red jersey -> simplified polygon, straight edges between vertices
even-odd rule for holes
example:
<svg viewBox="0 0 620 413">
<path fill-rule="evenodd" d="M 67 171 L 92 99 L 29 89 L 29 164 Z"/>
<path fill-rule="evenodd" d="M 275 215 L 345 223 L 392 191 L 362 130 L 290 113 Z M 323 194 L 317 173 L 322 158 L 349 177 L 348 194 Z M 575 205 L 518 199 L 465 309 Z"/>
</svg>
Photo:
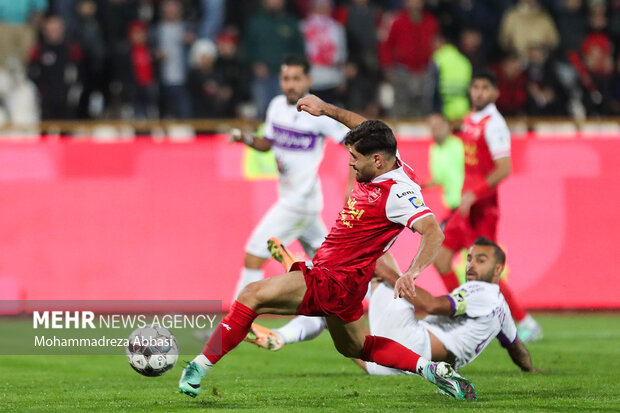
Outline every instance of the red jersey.
<svg viewBox="0 0 620 413">
<path fill-rule="evenodd" d="M 464 148 L 465 177 L 463 187 L 463 193 L 472 190 L 482 183 L 495 167 L 494 160 L 510 156 L 510 132 L 503 117 L 499 112 L 494 104 L 489 104 L 479 112 L 470 112 L 463 121 L 461 136 Z M 497 205 L 497 188 L 495 188 L 489 197 L 479 201 L 491 204 Z"/>
<path fill-rule="evenodd" d="M 376 178 L 370 183 L 356 183 L 345 208 L 340 212 L 339 217 L 324 242 L 318 250 L 312 262 L 315 267 L 323 267 L 333 270 L 341 270 L 361 276 L 358 283 L 367 283 L 373 275 L 376 260 L 387 251 L 405 226 L 410 227 L 420 219 L 433 213 L 424 203 L 420 188 L 410 177 L 411 173 L 401 166 Z"/>
</svg>

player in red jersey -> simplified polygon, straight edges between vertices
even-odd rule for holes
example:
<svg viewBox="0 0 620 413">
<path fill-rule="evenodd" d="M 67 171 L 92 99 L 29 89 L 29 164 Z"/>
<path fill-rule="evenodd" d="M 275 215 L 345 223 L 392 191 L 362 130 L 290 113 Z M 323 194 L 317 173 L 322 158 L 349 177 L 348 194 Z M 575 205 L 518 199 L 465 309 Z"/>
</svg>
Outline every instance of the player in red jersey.
<svg viewBox="0 0 620 413">
<path fill-rule="evenodd" d="M 347 205 L 340 213 L 329 234 L 311 262 L 297 263 L 285 274 L 249 284 L 241 292 L 232 306 L 230 312 L 217 327 L 202 351 L 184 370 L 179 383 L 180 391 L 193 397 L 198 395 L 202 378 L 224 355 L 245 339 L 254 320 L 261 314 L 326 316 L 327 325 L 337 350 L 343 355 L 418 374 L 436 385 L 444 393 L 459 399 L 476 399 L 475 389 L 470 381 L 460 376 L 445 362 L 434 363 L 422 357 L 391 339 L 365 334 L 364 322 L 360 318 L 363 313 L 362 300 L 365 295 L 377 261 L 390 247 L 405 226 L 421 234 L 422 239 L 417 253 L 410 267 L 395 285 L 395 297 L 411 297 L 415 295 L 414 282 L 422 270 L 432 263 L 444 238 L 435 217 L 424 203 L 419 186 L 411 180 L 396 155 L 396 140 L 390 128 L 381 121 L 366 121 L 363 117 L 328 104 L 311 94 L 299 100 L 297 107 L 315 116 L 326 115 L 353 129 L 346 135 L 345 142 L 350 152 L 350 165 L 356 172 L 356 181 Z"/>
<path fill-rule="evenodd" d="M 499 215 L 498 194 L 498 185 L 511 174 L 510 139 L 510 132 L 502 116 L 497 109 L 494 103 L 498 96 L 496 80 L 492 73 L 483 72 L 472 75 L 470 94 L 473 110 L 464 118 L 461 137 L 463 141 L 465 160 L 465 176 L 460 205 L 447 221 L 444 232 L 446 238 L 434 263 L 435 267 L 442 277 L 446 288 L 450 291 L 459 286 L 459 282 L 452 268 L 452 261 L 454 253 L 472 244 L 478 236 L 484 236 L 496 242 Z M 525 342 L 542 339 L 542 329 L 538 324 L 520 305 L 504 279 L 499 281 L 500 289 L 509 305 L 512 314 L 519 327 L 519 338 Z"/>
</svg>

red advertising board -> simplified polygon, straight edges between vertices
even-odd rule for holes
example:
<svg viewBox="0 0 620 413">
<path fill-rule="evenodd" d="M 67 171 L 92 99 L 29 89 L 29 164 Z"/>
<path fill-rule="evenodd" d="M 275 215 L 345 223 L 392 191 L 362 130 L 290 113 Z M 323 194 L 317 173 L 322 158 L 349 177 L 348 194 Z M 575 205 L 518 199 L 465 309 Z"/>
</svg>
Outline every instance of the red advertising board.
<svg viewBox="0 0 620 413">
<path fill-rule="evenodd" d="M 228 308 L 242 263 L 245 242 L 252 229 L 278 195 L 274 179 L 248 179 L 243 175 L 244 146 L 227 144 L 221 135 L 186 143 L 156 143 L 149 140 L 110 144 L 65 141 L 0 144 L 0 299 L 218 299 Z M 620 232 L 620 138 L 592 139 L 538 139 L 531 136 L 513 140 L 514 173 L 500 189 L 501 209 L 500 239 L 508 254 L 509 280 L 526 308 L 620 308 L 620 289 L 615 272 L 619 266 Z M 320 172 L 325 198 L 324 220 L 329 227 L 342 207 L 347 174 L 347 151 L 329 143 Z M 403 158 L 416 169 L 423 181 L 427 174 L 428 141 L 402 141 L 398 144 Z M 405 232 L 392 249 L 402 269 L 408 266 L 417 248 L 417 237 Z M 437 295 L 445 291 L 435 271 L 429 268 L 418 283 Z M 438 190 L 425 191 L 425 199 L 440 219 L 445 214 Z M 276 262 L 265 267 L 269 276 L 281 272 Z"/>
</svg>

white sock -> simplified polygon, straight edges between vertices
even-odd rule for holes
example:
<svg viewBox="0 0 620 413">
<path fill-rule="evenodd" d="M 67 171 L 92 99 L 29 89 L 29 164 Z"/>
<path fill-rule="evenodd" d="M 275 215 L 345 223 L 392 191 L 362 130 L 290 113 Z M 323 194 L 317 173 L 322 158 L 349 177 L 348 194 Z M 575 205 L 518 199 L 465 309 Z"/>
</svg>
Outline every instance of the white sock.
<svg viewBox="0 0 620 413">
<path fill-rule="evenodd" d="M 253 269 L 243 268 L 240 275 L 234 295 L 233 300 L 235 300 L 243 288 L 249 284 L 253 282 L 259 281 L 263 279 L 263 271 L 260 269 Z"/>
<path fill-rule="evenodd" d="M 207 358 L 204 354 L 199 354 L 199 355 L 195 357 L 192 361 L 199 365 L 201 367 L 207 372 L 213 367 L 213 365 Z"/>
<path fill-rule="evenodd" d="M 326 327 L 326 323 L 324 317 L 319 317 L 297 316 L 284 326 L 274 330 L 284 340 L 286 344 L 294 343 L 311 340 L 317 338 Z"/>
<path fill-rule="evenodd" d="M 416 374 L 417 374 L 428 379 L 425 374 L 426 370 L 426 367 L 431 361 L 423 357 L 420 357 L 417 362 L 416 367 Z"/>
</svg>

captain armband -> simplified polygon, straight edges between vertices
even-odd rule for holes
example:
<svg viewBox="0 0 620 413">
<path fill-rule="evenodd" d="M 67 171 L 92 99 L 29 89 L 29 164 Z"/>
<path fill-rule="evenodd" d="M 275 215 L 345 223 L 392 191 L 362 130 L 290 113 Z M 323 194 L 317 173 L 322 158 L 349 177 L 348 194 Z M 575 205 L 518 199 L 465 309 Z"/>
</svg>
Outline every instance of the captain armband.
<svg viewBox="0 0 620 413">
<path fill-rule="evenodd" d="M 466 297 L 466 292 L 462 290 L 453 291 L 449 296 L 452 302 L 454 313 L 453 315 L 456 316 L 461 315 L 466 313 L 466 302 L 465 295 Z"/>
</svg>

